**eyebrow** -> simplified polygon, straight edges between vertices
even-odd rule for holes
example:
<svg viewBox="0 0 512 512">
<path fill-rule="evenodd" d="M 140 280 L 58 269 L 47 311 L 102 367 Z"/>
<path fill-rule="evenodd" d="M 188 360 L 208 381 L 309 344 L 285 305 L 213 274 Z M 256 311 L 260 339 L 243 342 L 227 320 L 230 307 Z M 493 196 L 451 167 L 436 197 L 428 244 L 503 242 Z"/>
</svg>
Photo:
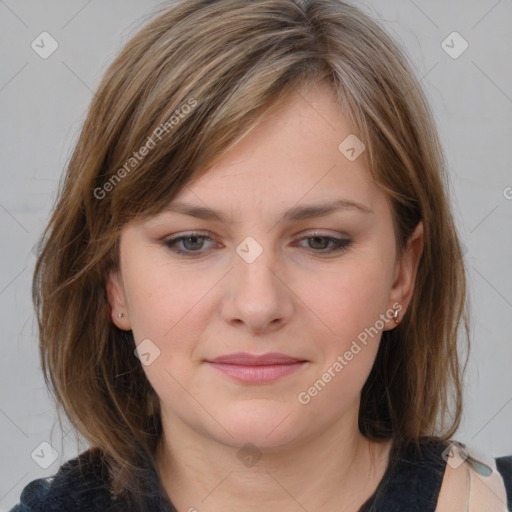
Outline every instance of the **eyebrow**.
<svg viewBox="0 0 512 512">
<path fill-rule="evenodd" d="M 292 207 L 285 212 L 282 217 L 281 221 L 299 221 L 328 215 L 339 211 L 350 210 L 357 210 L 364 214 L 375 213 L 368 207 L 355 201 L 344 199 L 340 199 L 335 201 L 326 203 L 305 205 Z M 180 202 L 173 202 L 163 210 L 165 211 L 174 212 L 206 220 L 215 220 L 225 223 L 224 215 L 218 210 L 206 207 L 190 205 Z"/>
</svg>

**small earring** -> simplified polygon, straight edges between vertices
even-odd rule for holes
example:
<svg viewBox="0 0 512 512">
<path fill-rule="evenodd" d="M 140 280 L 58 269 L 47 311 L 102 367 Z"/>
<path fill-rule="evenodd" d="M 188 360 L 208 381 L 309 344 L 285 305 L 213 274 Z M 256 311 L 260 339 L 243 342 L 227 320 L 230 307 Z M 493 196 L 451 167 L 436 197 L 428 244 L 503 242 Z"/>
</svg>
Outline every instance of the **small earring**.
<svg viewBox="0 0 512 512">
<path fill-rule="evenodd" d="M 394 309 L 393 318 L 394 319 L 396 324 L 400 323 L 399 322 L 398 315 L 398 309 Z"/>
<path fill-rule="evenodd" d="M 124 317 L 124 314 L 123 313 L 119 313 L 118 316 L 118 318 L 120 318 Z"/>
</svg>

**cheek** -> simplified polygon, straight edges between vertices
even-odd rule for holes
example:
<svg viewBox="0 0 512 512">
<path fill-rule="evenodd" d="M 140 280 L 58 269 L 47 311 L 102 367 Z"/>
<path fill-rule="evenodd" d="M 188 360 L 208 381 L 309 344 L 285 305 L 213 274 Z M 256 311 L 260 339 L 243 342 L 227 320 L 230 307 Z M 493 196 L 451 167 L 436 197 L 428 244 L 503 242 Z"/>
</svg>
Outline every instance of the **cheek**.
<svg viewBox="0 0 512 512">
<path fill-rule="evenodd" d="M 304 302 L 310 307 L 319 321 L 319 325 L 323 325 L 323 330 L 331 334 L 322 338 L 329 345 L 337 350 L 350 345 L 351 341 L 361 332 L 375 324 L 381 314 L 385 314 L 389 306 L 390 281 L 388 264 L 383 258 L 376 258 L 359 253 L 353 257 L 345 259 L 335 271 L 320 275 L 316 275 L 314 279 L 309 279 L 300 292 L 300 296 L 305 298 Z"/>
<path fill-rule="evenodd" d="M 126 280 L 125 288 L 129 299 L 128 311 L 132 330 L 136 340 L 147 338 L 158 340 L 163 336 L 165 327 L 171 328 L 172 312 L 176 310 L 176 306 L 179 302 L 177 293 L 166 286 L 166 279 L 161 274 L 159 279 L 150 271 L 144 270 L 140 272 L 130 274 L 130 278 Z"/>
<path fill-rule="evenodd" d="M 338 271 L 323 279 L 311 288 L 314 294 L 311 298 L 315 313 L 321 319 L 324 326 L 315 335 L 318 346 L 318 353 L 322 355 L 314 378 L 309 384 L 312 394 L 317 393 L 315 408 L 328 410 L 334 402 L 342 409 L 352 403 L 360 392 L 372 368 L 379 346 L 383 324 L 380 315 L 385 314 L 388 308 L 389 288 L 389 263 L 383 258 L 375 258 L 359 253 L 356 258 L 346 259 Z"/>
<path fill-rule="evenodd" d="M 152 386 L 165 403 L 185 408 L 188 403 L 188 393 L 200 393 L 201 385 L 197 388 L 193 377 L 196 370 L 197 354 L 196 350 L 204 336 L 213 315 L 215 304 L 212 300 L 214 289 L 220 278 L 215 272 L 187 272 L 187 269 L 174 267 L 167 262 L 158 262 L 153 260 L 151 264 L 138 264 L 125 269 L 127 277 L 125 284 L 126 291 L 131 300 L 129 310 L 132 331 L 137 345 L 146 343 L 143 353 L 150 352 L 150 365 L 143 364 L 143 370 Z M 184 385 L 187 390 L 184 394 Z"/>
<path fill-rule="evenodd" d="M 194 272 L 190 273 L 185 269 L 172 267 L 167 261 L 163 261 L 156 258 L 148 258 L 143 262 L 133 257 L 125 269 L 125 288 L 129 303 L 128 311 L 135 339 L 153 338 L 160 343 L 166 343 L 175 338 L 174 334 L 185 328 L 192 329 L 201 323 L 201 317 L 205 302 L 204 298 L 215 285 L 218 280 L 210 274 Z"/>
<path fill-rule="evenodd" d="M 323 279 L 314 286 L 314 290 L 310 296 L 315 314 L 321 320 L 319 329 L 314 336 L 317 345 L 318 365 L 313 377 L 302 390 L 314 401 L 313 410 L 327 411 L 334 416 L 354 403 L 368 377 L 375 360 L 379 346 L 383 324 L 380 315 L 385 315 L 388 308 L 389 280 L 382 261 L 358 258 L 327 279 Z"/>
<path fill-rule="evenodd" d="M 197 393 L 192 377 L 194 373 L 194 350 L 202 336 L 210 312 L 205 309 L 208 303 L 206 293 L 217 280 L 196 274 L 192 276 L 161 264 L 137 266 L 136 272 L 125 271 L 129 276 L 125 285 L 127 294 L 130 298 L 130 321 L 136 344 L 146 343 L 144 353 L 150 352 L 150 362 L 142 367 L 151 385 L 164 402 L 180 409 L 190 406 L 188 393 Z"/>
</svg>

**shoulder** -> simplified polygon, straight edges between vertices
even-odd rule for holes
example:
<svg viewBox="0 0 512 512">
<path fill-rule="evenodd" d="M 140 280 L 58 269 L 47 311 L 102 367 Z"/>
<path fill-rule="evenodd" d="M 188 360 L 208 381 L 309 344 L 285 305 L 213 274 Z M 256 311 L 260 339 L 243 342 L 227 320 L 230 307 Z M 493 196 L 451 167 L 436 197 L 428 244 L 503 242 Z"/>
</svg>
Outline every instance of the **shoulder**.
<svg viewBox="0 0 512 512">
<path fill-rule="evenodd" d="M 437 505 L 435 512 L 484 512 L 507 512 L 507 498 L 503 478 L 496 469 L 491 459 L 475 452 L 462 443 L 452 442 L 444 453 L 447 462 Z"/>
<path fill-rule="evenodd" d="M 10 512 L 50 512 L 57 511 L 64 512 L 68 510 L 76 512 L 81 511 L 102 511 L 107 510 L 110 500 L 109 482 L 108 474 L 100 456 L 97 452 L 87 451 L 62 465 L 54 476 L 35 480 L 26 485 L 21 494 L 19 502 Z"/>
</svg>

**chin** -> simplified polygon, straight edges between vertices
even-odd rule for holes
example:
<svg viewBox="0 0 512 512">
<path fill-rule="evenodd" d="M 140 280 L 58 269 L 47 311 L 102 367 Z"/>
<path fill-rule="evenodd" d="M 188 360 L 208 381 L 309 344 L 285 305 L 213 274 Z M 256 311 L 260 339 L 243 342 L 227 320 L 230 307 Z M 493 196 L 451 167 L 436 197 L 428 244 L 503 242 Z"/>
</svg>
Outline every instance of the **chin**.
<svg viewBox="0 0 512 512">
<path fill-rule="evenodd" d="M 250 442 L 261 450 L 267 450 L 271 451 L 290 446 L 297 442 L 301 436 L 301 430 L 297 424 L 298 417 L 297 412 L 293 407 L 282 403 L 264 399 L 253 399 L 229 408 L 221 414 L 221 408 L 217 409 L 216 418 L 226 431 L 215 422 L 215 432 L 213 436 L 223 443 L 238 449 Z"/>
</svg>

